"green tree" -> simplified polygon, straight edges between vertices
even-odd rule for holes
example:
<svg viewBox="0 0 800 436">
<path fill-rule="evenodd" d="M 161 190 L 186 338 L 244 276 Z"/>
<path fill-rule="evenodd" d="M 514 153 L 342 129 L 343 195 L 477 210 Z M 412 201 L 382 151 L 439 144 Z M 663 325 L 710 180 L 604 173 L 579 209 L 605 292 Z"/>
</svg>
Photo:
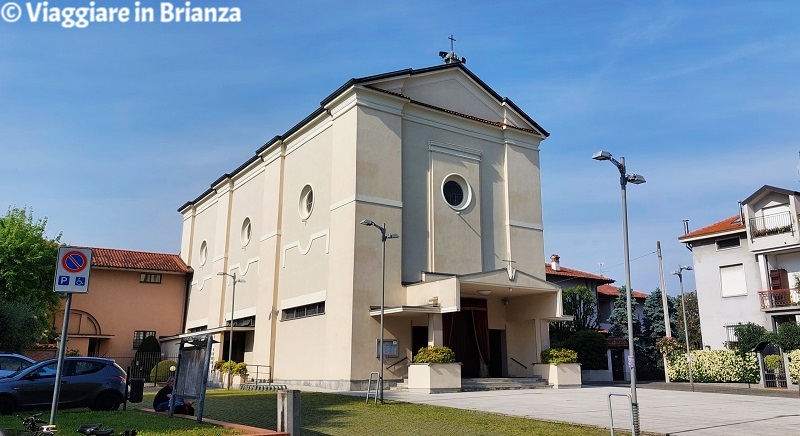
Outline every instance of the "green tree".
<svg viewBox="0 0 800 436">
<path fill-rule="evenodd" d="M 787 322 L 779 324 L 775 342 L 782 348 L 784 352 L 800 349 L 800 324 L 793 321 Z"/>
<path fill-rule="evenodd" d="M 0 304 L 5 308 L 0 313 L 0 325 L 27 326 L 21 330 L 0 328 L 0 345 L 4 348 L 19 350 L 19 346 L 26 347 L 42 339 L 48 327 L 48 323 L 59 304 L 59 295 L 53 292 L 53 283 L 59 243 L 61 234 L 50 240 L 45 235 L 47 218 L 34 220 L 32 209 L 9 208 L 7 214 L 0 219 Z"/>
<path fill-rule="evenodd" d="M 607 346 L 605 337 L 595 330 L 583 330 L 575 333 L 565 341 L 564 347 L 578 352 L 578 362 L 582 364 L 581 369 L 586 370 L 601 370 L 608 369 L 607 358 Z"/>
<path fill-rule="evenodd" d="M 656 344 L 659 339 L 666 336 L 666 332 L 664 318 L 662 292 L 658 287 L 645 298 L 643 309 L 644 321 L 643 319 L 644 334 L 641 342 L 642 352 L 646 357 L 647 362 L 651 365 L 659 368 L 663 367 L 663 362 L 657 349 Z M 667 306 L 669 311 L 671 332 L 677 335 L 677 317 L 676 313 L 677 309 L 674 298 L 667 296 Z"/>
<path fill-rule="evenodd" d="M 734 327 L 734 331 L 737 339 L 736 348 L 737 352 L 743 355 L 754 350 L 755 347 L 761 342 L 767 340 L 768 336 L 768 331 L 763 326 L 751 322 Z"/>
<path fill-rule="evenodd" d="M 0 305 L 0 350 L 11 352 L 19 353 L 28 348 L 32 347 L 40 338 L 42 333 L 47 329 L 48 325 L 47 319 L 36 312 L 34 308 L 25 303 L 17 302 L 2 302 Z"/>
<path fill-rule="evenodd" d="M 609 331 L 610 337 L 628 338 L 627 315 L 627 294 L 626 287 L 623 286 L 619 288 L 618 296 L 615 302 L 613 310 L 608 320 L 611 325 Z M 641 333 L 641 320 L 635 315 L 635 301 L 631 308 L 634 312 L 632 316 L 634 336 Z"/>
<path fill-rule="evenodd" d="M 558 346 L 575 332 L 583 330 L 593 330 L 598 328 L 597 315 L 597 299 L 593 292 L 583 285 L 578 287 L 565 289 L 562 292 L 562 297 L 563 313 L 574 317 L 572 322 L 557 322 L 550 325 L 551 344 Z"/>
<path fill-rule="evenodd" d="M 698 304 L 696 291 L 684 293 L 686 305 L 686 317 L 688 325 L 689 339 L 690 349 L 702 349 L 703 347 Z M 677 310 L 678 314 L 678 337 L 685 338 L 684 334 L 685 328 L 683 324 L 683 300 L 678 296 Z"/>
</svg>

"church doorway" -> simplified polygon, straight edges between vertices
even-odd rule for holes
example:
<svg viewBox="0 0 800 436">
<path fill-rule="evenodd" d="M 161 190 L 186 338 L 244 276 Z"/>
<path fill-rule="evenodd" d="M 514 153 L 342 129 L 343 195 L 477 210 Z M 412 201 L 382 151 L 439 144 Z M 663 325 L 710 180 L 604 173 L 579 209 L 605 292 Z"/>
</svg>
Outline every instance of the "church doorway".
<svg viewBox="0 0 800 436">
<path fill-rule="evenodd" d="M 486 300 L 478 299 L 462 298 L 461 303 L 461 311 L 444 315 L 445 345 L 453 350 L 457 361 L 462 363 L 461 373 L 463 378 L 487 377 L 498 371 L 498 367 L 491 364 L 491 337 L 495 336 L 496 340 L 501 341 L 503 336 L 491 335 L 488 326 L 487 306 Z M 502 354 L 501 348 L 496 347 L 495 354 Z M 501 366 L 498 372 L 502 372 Z"/>
</svg>

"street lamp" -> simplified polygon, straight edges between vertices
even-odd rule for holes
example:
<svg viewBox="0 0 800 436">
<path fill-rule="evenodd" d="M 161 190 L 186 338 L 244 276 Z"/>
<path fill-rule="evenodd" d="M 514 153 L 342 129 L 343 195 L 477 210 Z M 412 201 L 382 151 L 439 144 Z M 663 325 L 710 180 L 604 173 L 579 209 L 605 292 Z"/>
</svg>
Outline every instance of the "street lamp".
<svg viewBox="0 0 800 436">
<path fill-rule="evenodd" d="M 380 226 L 369 219 L 365 219 L 360 222 L 361 225 L 376 227 L 381 232 L 382 250 L 382 289 L 380 311 L 380 326 L 379 367 L 379 374 L 378 387 L 380 400 L 382 404 L 384 399 L 383 392 L 384 364 L 384 323 L 385 301 L 385 283 L 386 261 L 385 263 L 386 240 L 399 238 L 399 235 L 394 233 L 387 233 L 386 225 Z"/>
<path fill-rule="evenodd" d="M 230 277 L 233 281 L 231 308 L 230 327 L 229 331 L 228 356 L 228 384 L 227 389 L 229 390 L 232 383 L 232 355 L 234 315 L 234 309 L 236 285 L 238 283 L 245 283 L 245 279 L 237 278 L 236 273 L 231 274 L 223 272 L 220 272 L 216 275 Z"/>
<path fill-rule="evenodd" d="M 692 392 L 694 392 L 693 377 L 692 364 L 689 341 L 689 337 L 686 313 L 686 306 L 683 288 L 682 274 L 684 270 L 690 271 L 694 269 L 690 266 L 685 266 L 679 265 L 679 269 L 671 273 L 673 275 L 677 275 L 679 279 L 681 298 L 682 313 L 687 357 L 687 362 L 689 370 L 689 378 Z"/>
<path fill-rule="evenodd" d="M 628 183 L 639 184 L 645 183 L 645 178 L 637 174 L 626 174 L 625 158 L 620 156 L 620 161 L 615 160 L 609 151 L 598 151 L 591 158 L 601 161 L 607 160 L 613 163 L 619 171 L 620 176 L 622 211 L 623 237 L 623 242 L 625 266 L 627 305 L 628 336 L 629 348 L 628 365 L 630 370 L 631 388 L 631 400 L 633 428 L 634 434 L 638 436 L 640 434 L 639 413 L 639 408 L 636 391 L 636 379 L 635 356 L 632 311 L 632 290 L 630 276 L 630 263 L 627 212 L 626 187 Z"/>
</svg>

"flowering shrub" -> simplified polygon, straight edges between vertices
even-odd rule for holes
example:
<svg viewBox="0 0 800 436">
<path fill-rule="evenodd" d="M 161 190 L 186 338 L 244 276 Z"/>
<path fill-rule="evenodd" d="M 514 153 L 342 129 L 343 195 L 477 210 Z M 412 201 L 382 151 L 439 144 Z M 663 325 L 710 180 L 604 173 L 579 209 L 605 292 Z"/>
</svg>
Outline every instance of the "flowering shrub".
<svg viewBox="0 0 800 436">
<path fill-rule="evenodd" d="M 658 350 L 663 356 L 667 357 L 671 356 L 675 353 L 678 353 L 684 350 L 684 347 L 675 338 L 670 336 L 671 337 L 662 337 L 656 342 L 656 346 Z"/>
<path fill-rule="evenodd" d="M 788 367 L 791 379 L 793 383 L 797 383 L 800 378 L 800 349 L 794 350 L 788 353 L 789 363 Z"/>
<path fill-rule="evenodd" d="M 413 359 L 413 363 L 451 363 L 455 362 L 455 353 L 450 348 L 441 346 L 427 346 L 420 349 Z"/>
<path fill-rule="evenodd" d="M 755 353 L 748 353 L 744 357 L 731 350 L 695 350 L 691 352 L 693 376 L 695 382 L 724 382 L 757 383 L 760 379 L 758 362 Z M 688 366 L 685 353 L 672 353 L 668 359 L 668 373 L 670 380 L 679 381 L 688 381 Z"/>
<path fill-rule="evenodd" d="M 764 356 L 764 364 L 767 369 L 771 371 L 775 371 L 782 368 L 783 362 L 783 356 L 773 354 L 771 355 Z"/>
<path fill-rule="evenodd" d="M 549 364 L 576 363 L 578 359 L 578 355 L 576 351 L 571 350 L 564 348 L 555 348 L 553 349 L 548 349 L 541 352 L 542 363 Z"/>
</svg>

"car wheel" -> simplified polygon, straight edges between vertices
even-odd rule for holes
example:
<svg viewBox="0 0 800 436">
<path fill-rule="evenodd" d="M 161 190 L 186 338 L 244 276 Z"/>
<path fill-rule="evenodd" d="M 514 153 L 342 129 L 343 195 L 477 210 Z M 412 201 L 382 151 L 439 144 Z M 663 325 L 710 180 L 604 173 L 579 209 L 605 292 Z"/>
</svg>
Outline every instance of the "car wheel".
<svg viewBox="0 0 800 436">
<path fill-rule="evenodd" d="M 4 397 L 0 397 L 0 415 L 6 415 L 11 414 L 14 410 L 14 402 L 10 398 Z"/>
<path fill-rule="evenodd" d="M 93 410 L 108 411 L 113 411 L 118 409 L 122 401 L 119 394 L 111 392 L 106 392 L 100 394 L 97 398 L 94 405 Z"/>
</svg>

